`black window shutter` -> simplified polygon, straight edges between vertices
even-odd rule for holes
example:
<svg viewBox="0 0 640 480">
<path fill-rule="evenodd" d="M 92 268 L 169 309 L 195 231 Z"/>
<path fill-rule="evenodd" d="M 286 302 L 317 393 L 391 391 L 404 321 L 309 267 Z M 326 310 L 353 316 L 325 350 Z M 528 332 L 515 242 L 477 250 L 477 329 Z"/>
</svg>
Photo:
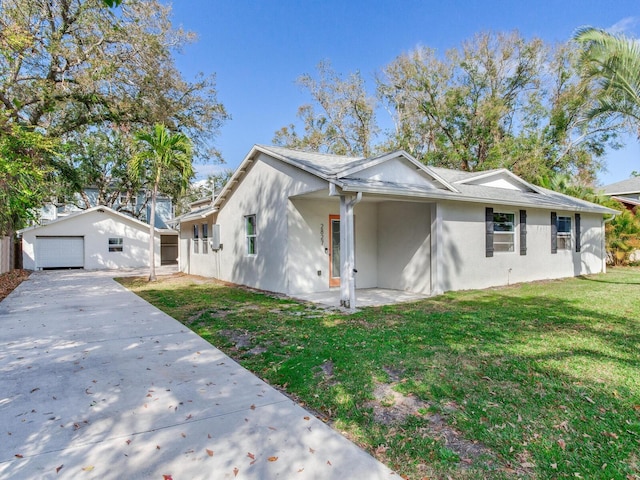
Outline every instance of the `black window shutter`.
<svg viewBox="0 0 640 480">
<path fill-rule="evenodd" d="M 556 212 L 551 212 L 551 251 L 552 255 L 557 253 L 557 216 Z"/>
<path fill-rule="evenodd" d="M 493 214 L 493 208 L 487 207 L 485 214 L 486 238 L 486 257 L 493 257 L 494 250 L 493 239 L 494 235 Z"/>
<path fill-rule="evenodd" d="M 527 246 L 526 242 L 527 236 L 527 215 L 526 210 L 520 210 L 520 255 L 526 255 L 527 251 Z"/>
<path fill-rule="evenodd" d="M 581 252 L 581 215 L 577 213 L 575 215 L 575 238 L 576 252 Z"/>
</svg>

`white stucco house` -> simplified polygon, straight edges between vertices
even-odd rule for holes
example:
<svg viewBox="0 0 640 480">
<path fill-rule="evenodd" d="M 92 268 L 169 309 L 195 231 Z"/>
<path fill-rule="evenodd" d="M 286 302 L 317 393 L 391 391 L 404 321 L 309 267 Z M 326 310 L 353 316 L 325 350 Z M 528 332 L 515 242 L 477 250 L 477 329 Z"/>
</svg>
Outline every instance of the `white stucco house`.
<svg viewBox="0 0 640 480">
<path fill-rule="evenodd" d="M 149 225 L 132 217 L 122 214 L 104 206 L 98 206 L 64 216 L 43 225 L 26 228 L 17 233 L 22 237 L 23 268 L 33 270 L 61 268 L 110 269 L 145 267 L 149 265 Z M 178 254 L 178 233 L 173 230 L 155 228 L 155 264 L 159 265 L 176 261 Z"/>
<path fill-rule="evenodd" d="M 180 237 L 179 269 L 186 272 L 291 295 L 339 289 L 342 306 L 354 308 L 357 288 L 381 288 L 431 294 L 452 290 L 483 288 L 521 282 L 572 276 L 605 271 L 604 216 L 617 211 L 534 186 L 504 169 L 473 173 L 424 166 L 402 150 L 368 159 L 295 151 L 283 147 L 254 146 L 222 191 L 210 204 L 178 218 Z"/>
</svg>

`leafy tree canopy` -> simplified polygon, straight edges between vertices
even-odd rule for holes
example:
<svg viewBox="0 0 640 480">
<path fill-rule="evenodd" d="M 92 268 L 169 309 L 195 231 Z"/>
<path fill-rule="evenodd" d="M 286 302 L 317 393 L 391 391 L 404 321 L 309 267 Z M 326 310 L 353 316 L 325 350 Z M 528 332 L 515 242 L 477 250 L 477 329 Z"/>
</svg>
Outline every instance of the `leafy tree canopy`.
<svg viewBox="0 0 640 480">
<path fill-rule="evenodd" d="M 106 5 L 121 6 L 117 10 L 105 7 L 105 0 L 3 0 L 0 12 L 0 108 L 10 124 L 59 142 L 69 154 L 50 164 L 56 186 L 63 186 L 63 192 L 80 191 L 92 178 L 99 182 L 111 177 L 121 184 L 131 180 L 123 175 L 122 162 L 101 158 L 106 152 L 109 157 L 125 154 L 118 151 L 121 146 L 133 142 L 133 132 L 160 122 L 172 130 L 182 132 L 193 140 L 195 157 L 202 159 L 220 158 L 213 143 L 221 125 L 228 117 L 223 105 L 218 102 L 214 75 L 201 75 L 194 81 L 185 80 L 175 66 L 173 56 L 186 44 L 195 40 L 195 35 L 170 24 L 170 8 L 155 0 L 106 1 Z"/>
<path fill-rule="evenodd" d="M 298 135 L 293 124 L 276 132 L 275 142 L 281 145 L 354 155 L 366 155 L 380 150 L 403 149 L 425 163 L 470 171 L 504 167 L 531 181 L 558 173 L 567 173 L 586 185 L 593 181 L 607 146 L 616 147 L 617 124 L 610 119 L 585 117 L 595 103 L 595 91 L 582 81 L 577 69 L 578 52 L 573 43 L 551 46 L 538 39 L 526 40 L 515 32 L 506 34 L 482 33 L 442 56 L 432 49 L 421 46 L 396 58 L 377 75 L 376 99 L 368 96 L 362 77 L 357 73 L 344 80 L 324 63 L 319 65 L 317 77 L 303 75 L 298 82 L 310 93 L 313 103 L 300 107 L 299 116 L 303 123 L 304 135 Z M 382 132 L 374 114 L 383 108 L 392 116 L 393 129 Z"/>
</svg>

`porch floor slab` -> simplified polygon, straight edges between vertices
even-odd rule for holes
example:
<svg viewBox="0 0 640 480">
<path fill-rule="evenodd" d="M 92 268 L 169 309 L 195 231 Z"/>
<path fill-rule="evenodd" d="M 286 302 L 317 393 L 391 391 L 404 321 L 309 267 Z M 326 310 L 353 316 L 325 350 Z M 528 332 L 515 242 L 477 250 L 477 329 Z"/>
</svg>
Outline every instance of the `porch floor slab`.
<svg viewBox="0 0 640 480">
<path fill-rule="evenodd" d="M 356 289 L 356 308 L 388 305 L 400 303 L 415 302 L 429 297 L 429 295 L 412 292 L 378 288 L 370 288 L 366 289 Z M 340 307 L 340 289 L 333 289 L 329 291 L 294 295 L 292 297 L 298 299 L 331 307 Z"/>
</svg>

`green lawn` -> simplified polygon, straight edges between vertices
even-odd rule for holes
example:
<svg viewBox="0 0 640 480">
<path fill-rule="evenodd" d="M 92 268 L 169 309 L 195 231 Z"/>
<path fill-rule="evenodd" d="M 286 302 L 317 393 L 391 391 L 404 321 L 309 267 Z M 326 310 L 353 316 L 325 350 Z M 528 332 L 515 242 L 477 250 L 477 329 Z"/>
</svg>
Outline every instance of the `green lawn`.
<svg viewBox="0 0 640 480">
<path fill-rule="evenodd" d="M 175 276 L 150 284 L 140 279 L 122 279 L 123 284 L 185 324 L 271 384 L 279 387 L 407 478 L 529 478 L 640 479 L 640 268 L 615 269 L 604 275 L 520 285 L 496 289 L 450 293 L 416 303 L 365 309 L 351 316 L 195 277 Z"/>
</svg>

